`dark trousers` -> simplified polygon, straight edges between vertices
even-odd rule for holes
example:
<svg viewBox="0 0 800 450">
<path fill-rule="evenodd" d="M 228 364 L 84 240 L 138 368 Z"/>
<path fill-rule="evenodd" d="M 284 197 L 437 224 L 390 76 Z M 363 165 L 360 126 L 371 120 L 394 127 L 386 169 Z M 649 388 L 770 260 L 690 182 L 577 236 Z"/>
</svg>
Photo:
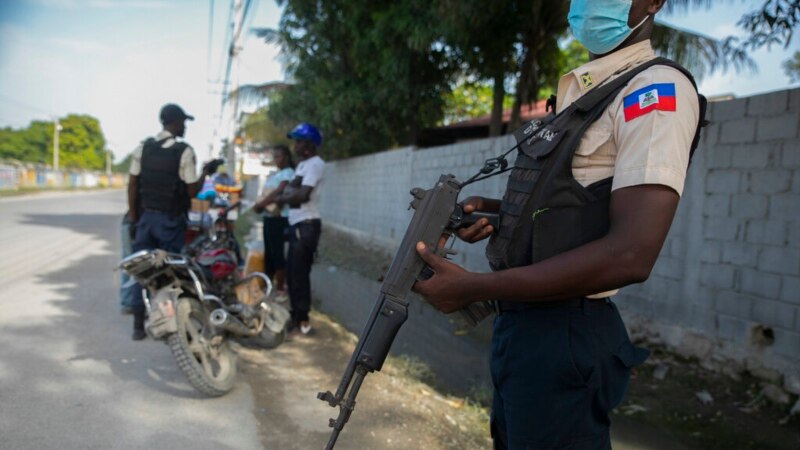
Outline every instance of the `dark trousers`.
<svg viewBox="0 0 800 450">
<path fill-rule="evenodd" d="M 633 346 L 615 304 L 608 300 L 584 300 L 567 305 L 503 312 L 495 318 L 490 365 L 494 389 L 491 428 L 495 449 L 562 449 L 581 450 L 610 449 L 609 412 L 621 402 L 628 384 L 631 367 L 643 362 L 649 352 Z"/>
<path fill-rule="evenodd" d="M 181 215 L 172 215 L 167 213 L 151 211 L 144 211 L 136 224 L 136 234 L 132 246 L 132 252 L 144 250 L 162 249 L 168 252 L 179 253 L 184 245 L 184 238 L 186 226 L 186 218 Z M 133 291 L 132 304 L 133 309 L 143 309 L 142 287 L 138 285 Z"/>
<path fill-rule="evenodd" d="M 311 305 L 311 295 L 310 274 L 321 231 L 321 222 L 318 218 L 301 222 L 290 227 L 289 250 L 287 264 L 287 281 L 291 306 L 291 317 L 296 324 L 307 320 Z"/>
<path fill-rule="evenodd" d="M 286 264 L 285 251 L 285 245 L 286 239 L 285 234 L 288 227 L 288 219 L 284 217 L 264 217 L 263 222 L 264 258 L 264 273 L 272 278 L 277 270 L 284 269 Z M 280 285 L 278 289 L 284 289 Z"/>
</svg>

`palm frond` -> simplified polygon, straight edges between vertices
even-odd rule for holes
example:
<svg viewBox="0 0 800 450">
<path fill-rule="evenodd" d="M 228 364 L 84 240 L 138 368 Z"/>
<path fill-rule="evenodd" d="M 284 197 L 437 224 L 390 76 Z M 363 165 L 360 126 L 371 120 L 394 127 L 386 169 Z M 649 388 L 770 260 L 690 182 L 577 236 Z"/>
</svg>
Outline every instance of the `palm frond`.
<svg viewBox="0 0 800 450">
<path fill-rule="evenodd" d="M 654 50 L 659 54 L 675 61 L 687 68 L 699 80 L 706 76 L 718 71 L 724 73 L 731 69 L 738 73 L 745 71 L 754 72 L 758 69 L 755 63 L 741 46 L 736 38 L 729 37 L 723 40 L 719 40 L 689 31 L 665 25 L 660 23 L 655 23 L 651 40 Z"/>
</svg>

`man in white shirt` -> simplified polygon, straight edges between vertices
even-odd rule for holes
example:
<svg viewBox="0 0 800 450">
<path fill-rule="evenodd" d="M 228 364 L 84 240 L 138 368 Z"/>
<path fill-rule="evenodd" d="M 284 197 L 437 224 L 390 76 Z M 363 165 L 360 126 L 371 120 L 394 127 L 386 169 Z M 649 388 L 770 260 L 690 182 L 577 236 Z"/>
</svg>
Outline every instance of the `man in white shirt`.
<svg viewBox="0 0 800 450">
<path fill-rule="evenodd" d="M 311 297 L 310 274 L 321 231 L 321 222 L 319 208 L 319 188 L 323 178 L 324 162 L 316 153 L 322 142 L 322 135 L 312 124 L 301 123 L 286 136 L 294 141 L 293 150 L 299 161 L 294 178 L 277 199 L 278 205 L 288 204 L 290 208 L 288 219 L 290 227 L 289 250 L 287 261 L 287 279 L 293 324 L 304 336 L 312 331 L 308 317 L 311 305 Z"/>
</svg>

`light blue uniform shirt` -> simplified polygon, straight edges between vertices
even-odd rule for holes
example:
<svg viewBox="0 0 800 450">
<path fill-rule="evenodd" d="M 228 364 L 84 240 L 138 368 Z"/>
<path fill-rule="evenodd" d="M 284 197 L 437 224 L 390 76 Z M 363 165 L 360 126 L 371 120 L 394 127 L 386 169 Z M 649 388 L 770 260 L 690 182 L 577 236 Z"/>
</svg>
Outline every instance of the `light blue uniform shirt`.
<svg viewBox="0 0 800 450">
<path fill-rule="evenodd" d="M 264 190 L 274 190 L 279 186 L 281 182 L 285 181 L 290 182 L 294 177 L 294 171 L 291 167 L 287 167 L 283 169 L 273 173 L 268 176 L 264 184 Z M 289 205 L 284 205 L 281 211 L 281 217 L 288 217 L 289 213 Z"/>
</svg>

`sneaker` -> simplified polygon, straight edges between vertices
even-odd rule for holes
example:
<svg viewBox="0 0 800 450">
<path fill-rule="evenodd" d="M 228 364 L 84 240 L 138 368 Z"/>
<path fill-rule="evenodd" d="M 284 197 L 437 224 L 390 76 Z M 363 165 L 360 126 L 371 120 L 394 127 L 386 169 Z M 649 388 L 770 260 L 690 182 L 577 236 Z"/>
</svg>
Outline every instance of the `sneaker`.
<svg viewBox="0 0 800 450">
<path fill-rule="evenodd" d="M 311 333 L 312 329 L 311 325 L 307 322 L 302 322 L 299 327 L 300 332 L 304 335 L 308 335 Z"/>
<path fill-rule="evenodd" d="M 146 333 L 144 330 L 136 329 L 133 332 L 132 336 L 132 340 L 137 341 L 142 340 L 146 337 Z"/>
</svg>

